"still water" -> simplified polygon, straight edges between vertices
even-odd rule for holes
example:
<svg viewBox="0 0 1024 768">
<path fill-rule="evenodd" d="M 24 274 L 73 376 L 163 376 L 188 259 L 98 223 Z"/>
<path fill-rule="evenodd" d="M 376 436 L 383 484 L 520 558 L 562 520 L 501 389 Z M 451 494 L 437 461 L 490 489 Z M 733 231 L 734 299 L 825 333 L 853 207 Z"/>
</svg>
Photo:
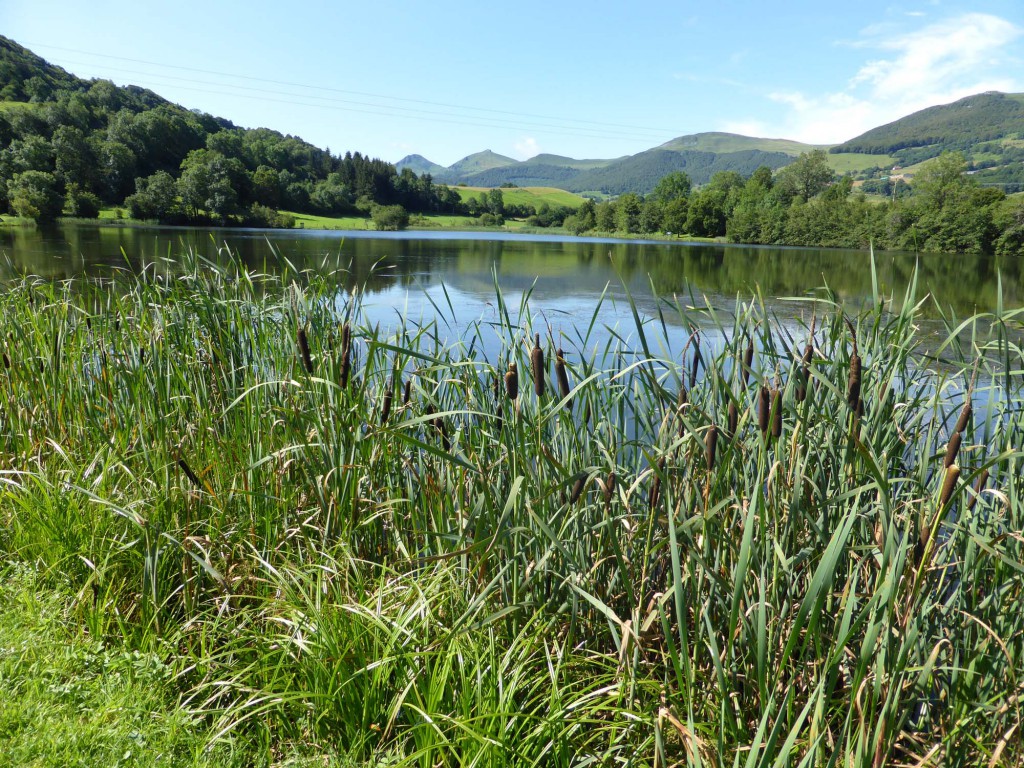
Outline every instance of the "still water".
<svg viewBox="0 0 1024 768">
<path fill-rule="evenodd" d="M 51 279 L 109 275 L 119 270 L 140 270 L 145 264 L 171 275 L 183 252 L 190 251 L 214 261 L 227 261 L 229 252 L 253 269 L 280 270 L 283 258 L 299 269 L 329 265 L 342 266 L 341 290 L 361 289 L 365 318 L 386 327 L 412 322 L 437 322 L 440 335 L 456 340 L 466 323 L 497 318 L 495 281 L 514 316 L 525 294 L 534 327 L 571 342 L 581 325 L 589 324 L 601 300 L 598 322 L 603 329 L 623 328 L 623 337 L 636 330 L 629 295 L 643 315 L 667 332 L 669 348 L 688 330 L 675 312 L 663 312 L 666 302 L 716 308 L 728 314 L 738 301 L 759 297 L 783 325 L 809 319 L 810 303 L 793 298 L 825 297 L 827 289 L 852 308 L 870 300 L 873 290 L 871 255 L 866 251 L 695 244 L 482 232 L 419 231 L 399 233 L 75 226 L 46 229 L 0 227 L 0 278 L 29 274 Z M 923 309 L 925 318 L 954 313 L 959 317 L 995 309 L 1001 284 L 1003 306 L 1018 307 L 1024 298 L 1024 273 L 1019 260 L 957 255 L 882 252 L 874 256 L 879 292 L 900 302 L 917 269 L 918 299 L 928 296 Z"/>
</svg>

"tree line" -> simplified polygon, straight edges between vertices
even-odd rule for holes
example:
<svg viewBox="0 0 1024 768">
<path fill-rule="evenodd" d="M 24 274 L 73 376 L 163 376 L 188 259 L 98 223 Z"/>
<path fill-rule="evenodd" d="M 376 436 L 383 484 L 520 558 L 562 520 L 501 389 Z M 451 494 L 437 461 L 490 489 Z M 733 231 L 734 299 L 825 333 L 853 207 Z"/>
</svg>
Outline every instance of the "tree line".
<svg viewBox="0 0 1024 768">
<path fill-rule="evenodd" d="M 746 179 L 736 172 L 719 172 L 703 187 L 693 189 L 686 174 L 678 171 L 663 178 L 652 194 L 645 197 L 630 193 L 602 203 L 587 201 L 564 225 L 575 234 L 591 232 L 642 234 L 665 232 L 711 238 L 724 237 L 733 242 L 818 247 L 867 248 L 966 253 L 1024 254 L 1024 198 L 1008 198 L 1002 190 L 982 186 L 968 171 L 963 154 L 947 151 L 921 168 L 910 186 L 895 185 L 889 202 L 880 203 L 855 190 L 850 176 L 839 177 L 829 168 L 825 152 L 819 150 L 801 155 L 796 161 L 775 173 L 763 166 Z"/>
<path fill-rule="evenodd" d="M 266 129 L 242 129 L 224 120 L 176 106 L 141 88 L 121 88 L 103 79 L 47 92 L 47 82 L 37 79 L 32 90 L 40 100 L 7 103 L 0 114 L 0 208 L 44 223 L 62 215 L 93 218 L 103 206 L 125 207 L 131 217 L 169 223 L 288 225 L 284 211 L 330 215 L 369 215 L 375 208 L 400 206 L 407 211 L 423 213 L 462 211 L 458 192 L 408 171 L 399 174 L 392 164 L 351 152 L 339 157 L 292 136 Z"/>
</svg>

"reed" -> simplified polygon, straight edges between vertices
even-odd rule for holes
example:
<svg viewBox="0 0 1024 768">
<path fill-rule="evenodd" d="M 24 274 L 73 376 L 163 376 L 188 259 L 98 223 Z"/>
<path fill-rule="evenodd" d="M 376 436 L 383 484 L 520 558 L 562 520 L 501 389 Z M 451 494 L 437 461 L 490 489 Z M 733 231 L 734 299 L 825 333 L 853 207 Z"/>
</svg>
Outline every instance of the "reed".
<svg viewBox="0 0 1024 768">
<path fill-rule="evenodd" d="M 538 398 L 542 397 L 544 393 L 545 383 L 544 355 L 540 343 L 540 333 L 535 334 L 535 344 L 531 352 L 530 358 L 531 364 L 531 371 L 534 384 L 534 389 L 535 393 Z"/>
<path fill-rule="evenodd" d="M 565 337 L 577 384 L 571 390 L 563 349 L 554 354 L 559 403 L 518 397 L 523 327 L 538 327 L 525 297 L 517 308 L 496 290 L 497 319 L 470 323 L 449 343 L 447 320 L 385 332 L 362 317 L 358 291 L 339 291 L 338 273 L 252 273 L 236 262 L 186 262 L 181 281 L 121 276 L 116 283 L 13 281 L 0 294 L 0 320 L 10 364 L 0 372 L 0 556 L 76 597 L 52 619 L 108 648 L 160 655 L 181 710 L 213 749 L 237 750 L 237 764 L 268 764 L 293 745 L 336 765 L 572 766 L 577 765 L 992 765 L 1024 761 L 1016 714 L 1024 619 L 1013 606 L 1024 590 L 1023 416 L 1020 410 L 1022 310 L 948 321 L 944 340 L 922 325 L 916 298 L 864 308 L 850 323 L 826 296 L 830 321 L 796 331 L 811 339 L 799 358 L 763 305 L 740 304 L 732 317 L 717 307 L 659 302 L 665 326 L 635 308 L 636 328 L 600 335 L 598 326 Z M 344 346 L 306 361 L 298 330 L 335 328 L 349 322 L 350 372 L 343 377 Z M 701 329 L 682 358 L 658 359 L 650 349 L 678 349 L 678 337 L 659 337 L 665 327 Z M 964 401 L 952 394 L 974 367 L 975 412 L 946 435 Z M 798 391 L 807 371 L 816 387 L 793 409 L 780 382 Z M 757 374 L 751 335 L 737 358 L 743 330 L 760 328 Z M 487 360 L 472 340 L 497 337 L 499 349 Z M 686 407 L 673 414 L 670 390 L 678 375 Z M 759 429 L 741 427 L 740 408 L 750 409 Z M 855 441 L 849 436 L 850 411 L 861 412 Z M 968 431 L 972 450 L 949 451 Z"/>
</svg>

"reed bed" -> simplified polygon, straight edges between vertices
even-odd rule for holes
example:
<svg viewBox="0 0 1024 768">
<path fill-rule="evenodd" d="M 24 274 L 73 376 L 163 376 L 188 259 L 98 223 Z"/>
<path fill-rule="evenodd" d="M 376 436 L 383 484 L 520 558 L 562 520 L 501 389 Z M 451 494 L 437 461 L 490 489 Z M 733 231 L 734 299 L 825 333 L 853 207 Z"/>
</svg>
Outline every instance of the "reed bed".
<svg viewBox="0 0 1024 768">
<path fill-rule="evenodd" d="M 698 332 L 674 360 L 651 355 L 658 324 L 637 319 L 629 349 L 618 335 L 595 351 L 592 336 L 600 312 L 571 339 L 511 323 L 512 315 L 529 318 L 528 297 L 515 313 L 497 291 L 498 323 L 478 323 L 450 345 L 435 324 L 386 333 L 362 321 L 358 291 L 339 300 L 337 275 L 216 267 L 193 256 L 174 281 L 143 274 L 111 283 L 19 281 L 0 294 L 0 549 L 8 562 L 26 563 L 78 594 L 72 619 L 81 632 L 170 660 L 184 707 L 207 724 L 211 743 L 228 742 L 269 764 L 283 743 L 367 765 L 620 765 L 671 766 L 991 765 L 1020 764 L 1024 574 L 1020 311 L 948 319 L 945 337 L 924 347 L 913 286 L 894 313 L 881 300 L 850 317 L 835 301 L 801 299 L 815 320 L 795 331 L 774 321 L 757 301 L 738 304 L 735 314 L 662 302 L 662 316 Z M 470 339 L 498 335 L 502 359 L 484 360 Z"/>
</svg>

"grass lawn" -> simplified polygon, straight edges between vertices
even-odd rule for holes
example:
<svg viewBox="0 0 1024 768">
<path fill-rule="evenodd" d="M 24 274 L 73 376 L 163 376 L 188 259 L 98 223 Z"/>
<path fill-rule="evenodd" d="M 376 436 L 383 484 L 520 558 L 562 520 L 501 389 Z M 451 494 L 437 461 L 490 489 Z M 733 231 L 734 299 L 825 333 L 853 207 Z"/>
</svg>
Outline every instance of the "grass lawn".
<svg viewBox="0 0 1024 768">
<path fill-rule="evenodd" d="M 501 188 L 504 202 L 511 205 L 532 205 L 536 207 L 543 203 L 551 205 L 559 205 L 576 208 L 584 202 L 584 198 L 567 191 L 551 187 L 517 187 L 513 188 Z M 453 187 L 460 195 L 463 201 L 478 198 L 480 194 L 489 192 L 491 188 L 457 186 Z"/>
</svg>

